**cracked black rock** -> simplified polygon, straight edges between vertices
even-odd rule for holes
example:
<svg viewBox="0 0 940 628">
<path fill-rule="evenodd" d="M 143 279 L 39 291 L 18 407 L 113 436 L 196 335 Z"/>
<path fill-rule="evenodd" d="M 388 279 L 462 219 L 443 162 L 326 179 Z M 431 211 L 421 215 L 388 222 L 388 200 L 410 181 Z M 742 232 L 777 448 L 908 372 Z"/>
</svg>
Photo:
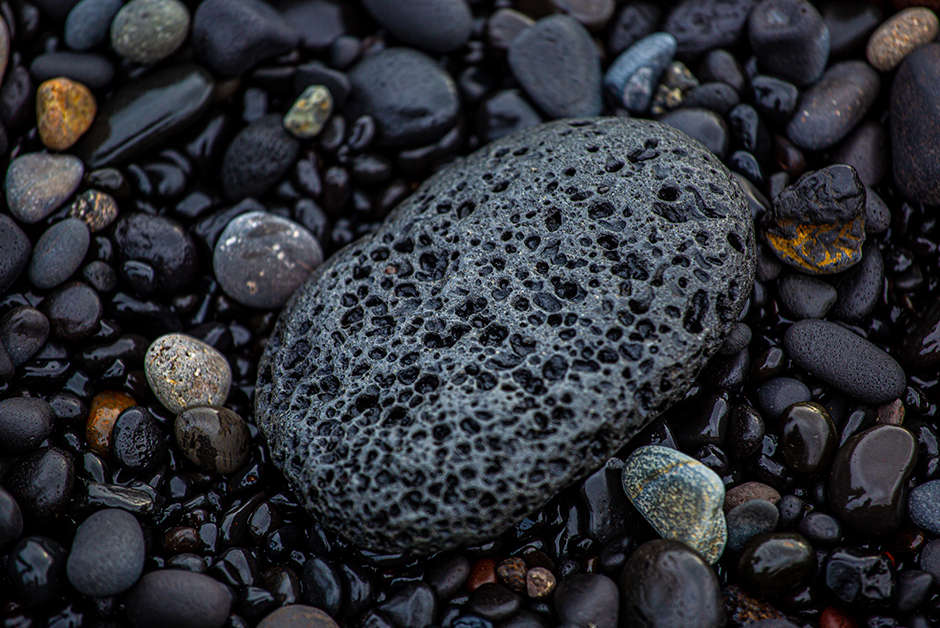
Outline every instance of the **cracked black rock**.
<svg viewBox="0 0 940 628">
<path fill-rule="evenodd" d="M 256 417 L 276 462 L 316 519 L 360 546 L 379 551 L 432 552 L 494 537 L 566 487 L 597 468 L 663 409 L 679 399 L 731 329 L 750 292 L 756 253 L 747 200 L 717 158 L 687 136 L 653 121 L 596 118 L 553 122 L 509 136 L 436 174 L 395 210 L 378 232 L 350 245 L 321 265 L 286 305 L 259 366 Z"/>
</svg>

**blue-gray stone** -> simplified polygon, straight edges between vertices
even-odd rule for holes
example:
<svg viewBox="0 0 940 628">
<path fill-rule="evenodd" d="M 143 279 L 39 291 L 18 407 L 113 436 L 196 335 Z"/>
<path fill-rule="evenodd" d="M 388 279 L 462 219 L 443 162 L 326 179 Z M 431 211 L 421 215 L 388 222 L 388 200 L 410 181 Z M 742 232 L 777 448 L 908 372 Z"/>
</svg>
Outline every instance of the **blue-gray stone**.
<svg viewBox="0 0 940 628">
<path fill-rule="evenodd" d="M 65 22 L 63 35 L 66 46 L 75 51 L 86 51 L 108 40 L 111 22 L 123 5 L 122 0 L 82 0 L 71 9 Z"/>
<path fill-rule="evenodd" d="M 779 511 L 776 505 L 763 499 L 754 499 L 741 504 L 730 511 L 726 517 L 728 536 L 727 547 L 736 552 L 741 551 L 748 540 L 759 534 L 772 532 L 776 529 L 779 518 Z"/>
<path fill-rule="evenodd" d="M 145 545 L 143 532 L 135 517 L 126 511 L 118 509 L 109 509 L 96 512 L 87 518 L 77 529 L 66 566 L 66 574 L 73 587 L 81 593 L 93 597 L 107 597 L 119 594 L 131 588 L 142 573 L 145 556 Z"/>
<path fill-rule="evenodd" d="M 908 512 L 911 519 L 917 526 L 936 535 L 940 535 L 940 480 L 934 480 L 920 485 L 912 490 L 908 499 Z"/>
<path fill-rule="evenodd" d="M 34 248 L 28 271 L 29 280 L 35 287 L 45 290 L 53 288 L 64 282 L 78 270 L 88 250 L 90 242 L 90 232 L 86 224 L 78 218 L 67 218 L 49 227 L 42 235 Z"/>
<path fill-rule="evenodd" d="M 609 93 L 629 111 L 633 113 L 644 113 L 649 107 L 657 84 L 661 75 L 672 61 L 676 51 L 676 40 L 671 34 L 659 32 L 647 36 L 620 54 L 607 71 L 604 78 L 604 84 Z"/>
<path fill-rule="evenodd" d="M 681 396 L 733 326 L 751 288 L 755 250 L 748 204 L 723 165 L 702 147 L 668 127 L 650 121 L 605 118 L 557 121 L 501 139 L 430 178 L 380 229 L 325 261 L 286 305 L 259 366 L 255 416 L 276 461 L 316 520 L 361 546 L 376 550 L 430 552 L 494 537 L 578 479 L 595 470 L 660 411 Z M 706 269 L 674 259 L 679 252 L 717 261 Z M 643 343 L 630 336 L 647 334 Z"/>
</svg>

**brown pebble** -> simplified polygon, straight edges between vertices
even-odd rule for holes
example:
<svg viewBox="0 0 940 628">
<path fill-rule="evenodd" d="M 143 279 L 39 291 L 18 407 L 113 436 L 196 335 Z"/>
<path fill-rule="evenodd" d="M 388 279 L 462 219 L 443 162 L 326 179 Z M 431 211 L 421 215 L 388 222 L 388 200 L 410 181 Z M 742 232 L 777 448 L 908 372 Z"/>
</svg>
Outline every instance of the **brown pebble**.
<svg viewBox="0 0 940 628">
<path fill-rule="evenodd" d="M 528 571 L 526 578 L 526 590 L 529 597 L 534 598 L 544 598 L 552 593 L 556 585 L 556 578 L 552 572 L 542 567 L 536 567 Z"/>
<path fill-rule="evenodd" d="M 741 626 L 766 620 L 775 619 L 784 619 L 785 615 L 765 601 L 754 597 L 744 591 L 736 585 L 731 585 L 724 588 L 723 593 L 724 604 L 730 625 Z"/>
<path fill-rule="evenodd" d="M 898 66 L 905 57 L 919 47 L 932 41 L 940 30 L 940 22 L 934 12 L 929 9 L 921 7 L 912 7 L 899 12 L 879 26 L 870 37 L 866 49 L 866 56 L 870 64 L 883 72 L 889 72 Z"/>
<path fill-rule="evenodd" d="M 100 231 L 110 225 L 118 215 L 118 207 L 114 198 L 103 192 L 96 190 L 88 190 L 80 195 L 68 208 L 68 216 L 82 220 L 92 233 Z"/>
<path fill-rule="evenodd" d="M 111 436 L 115 422 L 120 414 L 126 409 L 137 405 L 135 399 L 126 393 L 114 391 L 105 391 L 96 395 L 92 400 L 86 425 L 86 440 L 90 449 L 105 458 L 110 458 Z"/>
<path fill-rule="evenodd" d="M 905 407 L 900 398 L 894 401 L 880 406 L 877 411 L 876 423 L 880 424 L 901 426 L 905 417 Z"/>
<path fill-rule="evenodd" d="M 195 528 L 182 526 L 176 526 L 167 530 L 162 539 L 162 546 L 165 553 L 172 555 L 197 551 L 200 547 L 199 533 Z"/>
<path fill-rule="evenodd" d="M 818 624 L 820 628 L 858 628 L 858 623 L 854 618 L 842 611 L 834 607 L 826 607 L 820 615 Z"/>
<path fill-rule="evenodd" d="M 780 494 L 773 488 L 765 484 L 758 482 L 747 482 L 727 491 L 725 497 L 723 507 L 724 512 L 727 513 L 737 506 L 746 502 L 757 499 L 762 499 L 770 502 L 776 505 L 781 498 Z"/>
<path fill-rule="evenodd" d="M 500 562 L 497 568 L 497 575 L 500 581 L 514 591 L 518 592 L 523 591 L 526 587 L 526 575 L 527 567 L 525 562 L 522 558 L 516 557 L 511 557 Z"/>
<path fill-rule="evenodd" d="M 65 150 L 73 146 L 92 124 L 97 111 L 96 101 L 90 90 L 82 84 L 66 78 L 61 77 L 44 81 L 37 90 L 36 103 L 37 121 L 40 138 L 44 145 L 53 150 Z"/>
<path fill-rule="evenodd" d="M 497 577 L 496 570 L 497 564 L 495 560 L 487 558 L 483 558 L 476 561 L 472 566 L 465 586 L 468 591 L 472 592 L 483 584 L 492 583 L 497 583 Z"/>
</svg>

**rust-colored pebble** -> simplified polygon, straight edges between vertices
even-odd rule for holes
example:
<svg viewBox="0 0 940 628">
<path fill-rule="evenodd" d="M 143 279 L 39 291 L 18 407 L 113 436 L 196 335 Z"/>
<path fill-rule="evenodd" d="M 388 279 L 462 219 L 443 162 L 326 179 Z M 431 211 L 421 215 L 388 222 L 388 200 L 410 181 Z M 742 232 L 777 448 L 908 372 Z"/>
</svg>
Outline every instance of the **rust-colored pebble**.
<svg viewBox="0 0 940 628">
<path fill-rule="evenodd" d="M 518 592 L 523 591 L 526 587 L 526 575 L 527 567 L 525 562 L 522 558 L 516 557 L 511 557 L 500 562 L 497 568 L 497 575 L 500 581 L 512 590 Z"/>
<path fill-rule="evenodd" d="M 859 628 L 856 620 L 842 611 L 834 607 L 828 607 L 820 614 L 819 621 L 820 628 Z"/>
<path fill-rule="evenodd" d="M 137 405 L 135 399 L 126 393 L 115 391 L 105 391 L 96 395 L 92 400 L 86 426 L 86 440 L 90 449 L 103 457 L 108 458 L 110 454 L 111 437 L 114 425 L 119 415 L 126 409 Z"/>
<path fill-rule="evenodd" d="M 727 491 L 724 500 L 723 508 L 726 513 L 739 505 L 751 500 L 762 499 L 777 505 L 781 497 L 778 491 L 767 485 L 759 482 L 747 482 Z"/>
<path fill-rule="evenodd" d="M 96 101 L 90 90 L 82 84 L 66 78 L 61 77 L 44 81 L 37 90 L 36 107 L 38 128 L 41 141 L 48 148 L 61 151 L 72 147 L 89 128 L 94 120 L 97 110 Z"/>
<path fill-rule="evenodd" d="M 496 570 L 497 564 L 495 560 L 487 558 L 483 558 L 476 561 L 471 567 L 470 573 L 465 586 L 468 591 L 472 592 L 483 584 L 492 583 L 497 583 L 497 577 Z"/>
<path fill-rule="evenodd" d="M 903 402 L 899 398 L 894 401 L 880 406 L 877 411 L 876 423 L 881 424 L 900 426 L 904 420 L 906 411 Z"/>
<path fill-rule="evenodd" d="M 889 72 L 898 66 L 904 58 L 916 49 L 932 41 L 940 30 L 940 22 L 932 10 L 922 7 L 911 7 L 903 10 L 891 17 L 877 28 L 870 37 L 866 49 L 866 57 L 870 64 L 883 72 Z"/>
<path fill-rule="evenodd" d="M 542 567 L 536 567 L 528 571 L 526 578 L 526 590 L 529 597 L 534 598 L 542 598 L 546 597 L 552 593 L 556 585 L 556 578 L 552 572 Z"/>
<path fill-rule="evenodd" d="M 172 555 L 183 553 L 194 552 L 199 549 L 200 545 L 199 533 L 195 528 L 183 526 L 176 526 L 167 530 L 163 537 L 162 542 L 163 551 L 167 554 Z"/>
</svg>

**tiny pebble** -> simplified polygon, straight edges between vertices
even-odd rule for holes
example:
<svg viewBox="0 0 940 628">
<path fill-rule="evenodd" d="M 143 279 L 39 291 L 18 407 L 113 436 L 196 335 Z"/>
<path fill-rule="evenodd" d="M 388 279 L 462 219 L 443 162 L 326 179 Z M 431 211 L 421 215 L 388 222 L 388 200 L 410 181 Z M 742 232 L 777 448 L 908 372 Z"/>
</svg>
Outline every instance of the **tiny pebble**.
<svg viewBox="0 0 940 628">
<path fill-rule="evenodd" d="M 333 99 L 329 89 L 322 85 L 311 85 L 305 89 L 301 95 L 293 104 L 284 118 L 284 127 L 298 138 L 305 139 L 317 136 L 323 128 L 333 111 Z"/>
</svg>

